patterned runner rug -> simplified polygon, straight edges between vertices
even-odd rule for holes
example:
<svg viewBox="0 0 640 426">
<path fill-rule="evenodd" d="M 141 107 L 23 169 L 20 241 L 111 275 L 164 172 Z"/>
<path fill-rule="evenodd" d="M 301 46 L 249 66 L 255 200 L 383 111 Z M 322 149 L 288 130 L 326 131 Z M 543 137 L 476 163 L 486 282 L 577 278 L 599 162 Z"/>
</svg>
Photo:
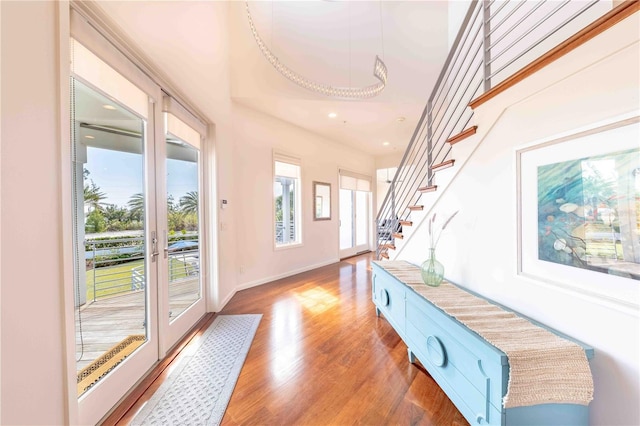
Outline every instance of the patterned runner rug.
<svg viewBox="0 0 640 426">
<path fill-rule="evenodd" d="M 220 315 L 214 321 L 201 338 L 195 351 L 190 355 L 185 357 L 131 422 L 132 425 L 216 425 L 220 424 L 262 316 L 263 315 Z"/>
</svg>

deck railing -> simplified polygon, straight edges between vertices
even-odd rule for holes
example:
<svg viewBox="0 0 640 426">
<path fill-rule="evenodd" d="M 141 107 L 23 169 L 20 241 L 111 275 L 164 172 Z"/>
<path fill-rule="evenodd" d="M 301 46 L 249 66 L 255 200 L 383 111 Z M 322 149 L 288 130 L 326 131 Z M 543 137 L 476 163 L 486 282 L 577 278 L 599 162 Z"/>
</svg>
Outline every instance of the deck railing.
<svg viewBox="0 0 640 426">
<path fill-rule="evenodd" d="M 144 238 L 139 236 L 110 239 L 94 239 L 85 241 L 85 258 L 87 266 L 86 278 L 87 282 L 87 300 L 95 301 L 103 297 L 143 290 L 146 282 L 145 267 L 145 255 Z M 199 252 L 197 235 L 187 235 L 169 236 L 169 273 L 169 284 L 199 275 Z"/>
<path fill-rule="evenodd" d="M 472 123 L 473 112 L 468 105 L 473 100 L 497 85 L 613 8 L 611 1 L 601 0 L 528 1 L 510 0 L 472 0 L 462 24 L 428 100 L 377 216 L 377 258 L 393 234 L 401 229 L 400 222 L 408 219 L 410 212 L 409 207 L 418 204 L 422 193 L 434 188 L 434 167 L 448 161 L 451 147 L 447 140 L 466 130 Z"/>
<path fill-rule="evenodd" d="M 285 229 L 284 225 L 282 221 L 276 221 L 275 226 L 275 240 L 278 245 L 284 243 Z M 288 241 L 296 241 L 295 228 L 295 222 L 291 221 L 288 228 L 289 232 L 289 236 Z"/>
</svg>

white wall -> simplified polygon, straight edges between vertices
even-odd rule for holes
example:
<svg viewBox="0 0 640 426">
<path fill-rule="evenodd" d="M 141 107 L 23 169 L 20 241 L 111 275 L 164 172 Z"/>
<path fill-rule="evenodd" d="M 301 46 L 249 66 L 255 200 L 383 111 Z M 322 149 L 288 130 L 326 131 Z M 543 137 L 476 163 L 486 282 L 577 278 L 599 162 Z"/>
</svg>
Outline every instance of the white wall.
<svg viewBox="0 0 640 426">
<path fill-rule="evenodd" d="M 213 155 L 210 163 L 216 167 L 215 190 L 210 195 L 209 204 L 215 214 L 211 219 L 211 238 L 217 231 L 217 266 L 213 272 L 218 275 L 217 285 L 211 288 L 208 310 L 219 311 L 238 288 L 270 280 L 293 271 L 308 268 L 337 259 L 337 203 L 333 203 L 333 221 L 313 222 L 311 218 L 311 180 L 332 182 L 333 197 L 337 200 L 337 169 L 338 165 L 373 175 L 373 159 L 353 150 L 337 148 L 334 143 L 290 125 L 232 104 L 230 55 L 239 53 L 231 50 L 231 39 L 236 29 L 232 28 L 233 5 L 228 2 L 188 2 L 180 12 L 180 18 L 173 22 L 169 11 L 176 11 L 170 3 L 157 1 L 137 3 L 102 2 L 101 6 L 164 74 L 212 123 Z M 272 246 L 271 199 L 272 189 L 271 148 L 275 147 L 299 154 L 305 162 L 303 170 L 305 200 L 303 205 L 304 217 L 304 248 L 274 252 Z M 210 40 L 207 50 L 192 56 L 189 49 L 180 49 L 181 44 L 200 39 Z M 211 24 L 205 28 L 191 28 L 194 15 L 211 17 Z M 180 75 L 180 69 L 192 69 L 193 79 L 179 81 L 171 76 Z M 220 208 L 221 199 L 229 201 L 225 209 Z"/>
<path fill-rule="evenodd" d="M 1 380 L 1 424 L 62 424 L 67 423 L 66 402 L 63 293 L 61 240 L 60 147 L 58 120 L 61 100 L 58 91 L 57 2 L 2 2 L 2 156 L 0 166 L 2 187 L 1 296 Z M 250 285 L 338 259 L 338 229 L 337 176 L 339 166 L 374 177 L 374 158 L 341 146 L 303 130 L 239 106 L 232 106 L 230 97 L 227 2 L 202 3 L 194 13 L 208 13 L 212 17 L 211 33 L 213 55 L 203 65 L 202 58 L 180 57 L 178 61 L 183 67 L 206 67 L 206 81 L 196 88 L 191 81 L 175 85 L 212 121 L 211 136 L 216 145 L 209 160 L 218 170 L 209 202 L 215 213 L 211 227 L 219 231 L 218 285 L 211 296 L 210 310 L 219 310 L 241 285 Z M 303 198 L 304 247 L 275 252 L 272 243 L 272 147 L 299 155 L 303 161 Z M 332 221 L 312 221 L 311 183 L 314 179 L 332 183 Z M 120 21 L 143 51 L 151 56 L 160 47 L 148 44 L 131 29 L 142 26 Z M 172 63 L 154 63 L 171 78 Z M 229 208 L 220 210 L 219 199 L 229 199 Z M 139 31 L 155 31 L 153 26 Z M 240 275 L 239 265 L 247 272 Z"/>
<path fill-rule="evenodd" d="M 376 170 L 393 168 L 394 170 L 389 172 L 389 179 L 392 180 L 396 169 L 401 162 L 404 152 L 394 152 L 393 153 L 386 155 L 375 157 L 375 164 Z M 390 187 L 390 184 L 386 182 L 386 171 L 384 181 L 376 180 L 376 201 L 373 205 L 375 206 L 374 217 L 376 217 Z"/>
<path fill-rule="evenodd" d="M 375 179 L 374 160 L 372 156 L 338 144 L 312 133 L 238 104 L 234 104 L 233 120 L 235 151 L 233 165 L 234 192 L 230 201 L 236 215 L 236 250 L 239 288 L 245 288 L 318 266 L 339 261 L 338 184 L 338 169 L 342 168 L 368 175 Z M 273 149 L 302 159 L 302 231 L 303 245 L 298 247 L 275 250 L 273 230 L 273 172 L 272 157 Z M 312 181 L 327 182 L 331 184 L 331 221 L 314 221 L 312 215 Z"/>
<path fill-rule="evenodd" d="M 1 424 L 65 424 L 65 358 L 64 354 L 60 236 L 61 210 L 59 163 L 58 93 L 57 32 L 57 2 L 2 2 L 1 30 L 2 34 L 2 89 L 2 156 L 1 160 L 2 224 L 1 256 L 2 295 L 1 301 L 2 391 L 0 400 L 2 407 Z"/>
<path fill-rule="evenodd" d="M 208 309 L 219 311 L 238 288 L 268 281 L 277 277 L 338 260 L 338 168 L 344 168 L 375 177 L 374 158 L 230 102 L 228 2 L 205 2 L 190 4 L 185 13 L 205 13 L 211 17 L 211 27 L 198 31 L 198 36 L 212 40 L 211 51 L 200 57 L 187 57 L 179 49 L 173 52 L 171 60 L 153 54 L 176 46 L 153 42 L 162 38 L 144 37 L 144 33 L 158 31 L 158 23 L 138 19 L 145 14 L 142 8 L 117 22 L 170 81 L 176 66 L 191 68 L 198 75 L 193 81 L 172 82 L 212 123 L 211 138 L 214 144 L 209 163 L 217 168 L 217 176 L 212 176 L 209 205 L 215 211 L 210 223 L 212 237 L 218 230 L 217 264 L 218 284 L 212 291 Z M 1 279 L 1 390 L 2 424 L 64 424 L 69 417 L 66 412 L 65 353 L 61 234 L 62 212 L 60 189 L 61 177 L 59 127 L 60 112 L 57 2 L 1 2 L 2 36 L 2 156 L 0 161 L 2 202 Z M 272 175 L 271 154 L 273 147 L 291 153 L 303 159 L 303 247 L 274 252 L 272 228 Z M 332 183 L 332 221 L 312 221 L 311 183 L 314 179 Z M 189 33 L 181 20 L 173 35 L 179 39 Z M 105 9 L 117 17 L 122 5 L 105 3 Z M 218 207 L 221 199 L 229 199 L 229 208 L 222 210 Z M 152 11 L 160 12 L 163 4 L 154 2 Z"/>
<path fill-rule="evenodd" d="M 1 2 L 2 154 L 0 161 L 2 203 L 1 278 L 1 424 L 65 424 L 65 356 L 63 330 L 60 189 L 59 112 L 56 11 L 55 2 Z M 640 423 L 638 412 L 638 318 L 513 275 L 514 241 L 513 149 L 516 145 L 604 118 L 637 106 L 637 56 L 617 64 L 604 63 L 593 69 L 594 73 L 572 78 L 510 110 L 506 120 L 486 139 L 469 166 L 468 178 L 457 180 L 442 203 L 459 203 L 462 211 L 449 243 L 463 255 L 443 257 L 455 279 L 595 346 L 594 370 L 597 389 L 592 411 L 593 423 L 606 424 Z M 238 105 L 232 105 L 229 94 L 229 52 L 226 2 L 205 2 L 202 7 L 211 8 L 214 54 L 206 66 L 207 84 L 182 88 L 214 124 L 217 199 L 210 204 L 216 209 L 219 198 L 231 201 L 228 210 L 217 209 L 219 236 L 219 288 L 212 307 L 216 310 L 239 288 L 338 259 L 337 169 L 341 167 L 375 176 L 373 158 Z M 274 252 L 271 222 L 272 198 L 271 154 L 273 147 L 299 155 L 303 159 L 304 247 Z M 332 221 L 313 222 L 311 218 L 311 183 L 314 179 L 332 183 Z M 201 69 L 192 58 L 182 58 L 173 65 Z M 484 224 L 505 224 L 499 234 Z M 635 71 L 635 86 L 629 88 L 629 77 Z M 496 241 L 491 250 L 486 250 L 486 240 Z M 171 64 L 156 64 L 169 72 Z M 542 119 L 548 126 L 537 126 Z"/>
<path fill-rule="evenodd" d="M 448 44 L 449 50 L 454 42 L 458 32 L 469 8 L 471 3 L 471 0 L 459 0 L 455 1 L 451 1 L 447 2 L 448 6 Z"/>
<path fill-rule="evenodd" d="M 381 169 L 386 168 L 397 167 L 400 163 L 402 159 L 404 154 L 404 150 L 399 152 L 395 151 L 387 155 L 379 156 L 375 156 L 375 165 L 376 169 Z"/>
<path fill-rule="evenodd" d="M 433 211 L 444 214 L 459 209 L 460 213 L 451 224 L 438 249 L 438 258 L 445 265 L 447 278 L 510 307 L 595 347 L 595 357 L 591 364 L 595 382 L 595 399 L 590 405 L 591 425 L 640 425 L 640 383 L 639 316 L 638 309 L 630 309 L 539 281 L 517 275 L 517 231 L 515 150 L 519 147 L 588 125 L 638 110 L 640 106 L 640 47 L 638 39 L 640 25 L 637 15 L 575 51 L 481 107 L 475 116 L 480 130 L 492 126 L 473 155 L 435 205 Z M 426 256 L 427 226 L 419 226 L 399 256 L 419 264 Z M 501 115 L 495 124 L 482 118 Z M 577 68 L 568 73 L 562 71 L 572 66 Z"/>
<path fill-rule="evenodd" d="M 2 227 L 2 174 L 1 172 L 2 168 L 2 148 L 1 139 L 2 141 L 1 132 L 2 126 L 0 120 L 0 241 L 2 241 L 2 235 L 1 231 Z M 2 331 L 0 325 L 0 423 L 2 418 L 2 371 L 1 367 L 2 359 Z M 0 311 L 1 313 L 2 293 L 2 277 L 0 272 Z M 2 245 L 0 243 L 0 271 L 1 269 L 2 249 Z M 2 9 L 0 6 L 0 27 L 1 29 Z M 0 74 L 1 76 L 2 63 L 1 54 L 0 57 Z M 2 108 L 0 102 L 0 118 L 2 115 Z M 2 41 L 2 35 L 0 30 L 0 46 Z M 0 83 L 0 99 L 2 90 Z"/>
</svg>

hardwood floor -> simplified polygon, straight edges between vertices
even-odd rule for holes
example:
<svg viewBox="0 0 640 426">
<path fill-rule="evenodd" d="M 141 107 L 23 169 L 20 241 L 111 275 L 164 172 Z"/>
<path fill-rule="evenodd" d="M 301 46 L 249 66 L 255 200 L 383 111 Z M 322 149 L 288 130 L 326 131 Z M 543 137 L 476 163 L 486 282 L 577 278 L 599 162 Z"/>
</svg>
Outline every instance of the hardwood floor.
<svg viewBox="0 0 640 426">
<path fill-rule="evenodd" d="M 373 424 L 467 425 L 466 420 L 422 367 L 408 363 L 407 348 L 397 334 L 383 317 L 377 317 L 371 300 L 370 265 L 372 255 L 368 254 L 240 292 L 235 295 L 220 314 L 262 313 L 263 317 L 223 419 L 222 425 L 330 425 Z M 166 371 L 159 376 L 120 420 L 120 424 L 128 424 L 137 411 L 166 377 Z"/>
</svg>

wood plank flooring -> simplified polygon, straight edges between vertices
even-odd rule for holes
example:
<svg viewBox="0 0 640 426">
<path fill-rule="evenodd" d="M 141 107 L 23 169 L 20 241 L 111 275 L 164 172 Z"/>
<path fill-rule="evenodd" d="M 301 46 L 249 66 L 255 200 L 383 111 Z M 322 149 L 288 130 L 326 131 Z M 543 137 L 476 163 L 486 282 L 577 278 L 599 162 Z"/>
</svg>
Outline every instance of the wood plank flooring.
<svg viewBox="0 0 640 426">
<path fill-rule="evenodd" d="M 467 425 L 466 420 L 422 367 L 408 363 L 407 348 L 394 330 L 383 317 L 377 317 L 371 298 L 371 253 L 237 293 L 219 314 L 262 313 L 263 317 L 223 419 L 222 425 L 337 425 L 372 424 Z M 128 424 L 139 409 L 167 377 L 170 366 L 143 392 L 141 388 L 136 394 L 137 401 L 125 401 L 122 405 L 130 408 L 119 420 L 119 424 Z"/>
</svg>

